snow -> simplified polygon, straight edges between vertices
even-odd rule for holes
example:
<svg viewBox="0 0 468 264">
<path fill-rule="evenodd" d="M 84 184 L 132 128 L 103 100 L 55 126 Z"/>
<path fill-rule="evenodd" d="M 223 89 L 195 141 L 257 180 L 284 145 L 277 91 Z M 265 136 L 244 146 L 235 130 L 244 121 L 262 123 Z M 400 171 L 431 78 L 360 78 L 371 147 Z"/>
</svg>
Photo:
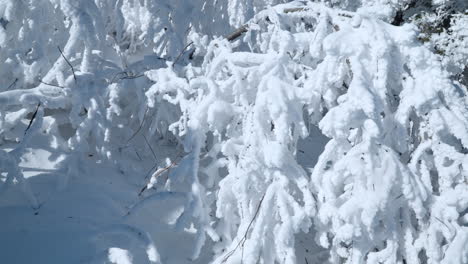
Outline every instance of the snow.
<svg viewBox="0 0 468 264">
<path fill-rule="evenodd" d="M 109 260 L 111 263 L 120 264 L 131 264 L 132 262 L 132 258 L 131 254 L 127 251 L 119 248 L 110 248 L 109 251 Z"/>
<path fill-rule="evenodd" d="M 434 7 L 424 7 L 406 0 L 378 1 L 329 1 L 231 0 L 227 1 L 143 0 L 48 0 L 26 1 L 5 0 L 0 2 L 0 116 L 0 263 L 106 263 L 129 264 L 152 263 L 370 263 L 446 263 L 463 264 L 468 262 L 468 101 L 466 83 L 459 77 L 466 66 L 466 13 L 462 1 L 433 1 Z M 427 41 L 419 23 L 453 12 L 441 33 L 435 27 Z M 389 24 L 403 11 L 403 25 Z M 235 39 L 224 38 L 234 31 L 239 33 Z"/>
</svg>

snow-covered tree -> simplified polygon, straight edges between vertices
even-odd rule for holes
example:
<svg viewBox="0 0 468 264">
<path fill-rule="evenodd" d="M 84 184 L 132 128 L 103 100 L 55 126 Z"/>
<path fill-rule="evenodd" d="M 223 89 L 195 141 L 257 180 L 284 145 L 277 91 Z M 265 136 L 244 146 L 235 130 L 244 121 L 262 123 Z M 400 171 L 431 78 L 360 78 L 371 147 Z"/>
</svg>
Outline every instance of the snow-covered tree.
<svg viewBox="0 0 468 264">
<path fill-rule="evenodd" d="M 59 190 L 67 189 L 69 177 L 78 178 L 89 171 L 82 167 L 84 157 L 92 155 L 133 178 L 132 183 L 144 185 L 139 194 L 145 202 L 158 203 L 157 195 L 178 195 L 185 203 L 176 220 L 174 232 L 182 232 L 190 227 L 196 235 L 191 254 L 192 261 L 211 254 L 212 263 L 304 263 L 346 263 L 466 263 L 468 259 L 468 91 L 462 78 L 468 56 L 466 42 L 468 22 L 464 1 L 256 1 L 82 0 L 5 0 L 0 2 L 0 64 L 0 152 L 1 193 L 17 181 L 36 209 L 39 205 L 22 174 L 19 160 L 39 132 L 50 135 L 48 145 L 64 154 L 59 168 L 68 172 L 58 183 Z M 298 237 L 313 237 L 310 247 L 323 249 L 304 256 L 299 252 Z M 149 172 L 139 166 L 167 153 L 159 150 L 171 148 L 165 163 L 155 164 Z M 323 151 L 303 144 L 306 140 L 326 144 Z M 307 162 L 298 158 L 301 152 L 310 155 Z M 450 22 L 430 26 L 442 17 Z"/>
</svg>

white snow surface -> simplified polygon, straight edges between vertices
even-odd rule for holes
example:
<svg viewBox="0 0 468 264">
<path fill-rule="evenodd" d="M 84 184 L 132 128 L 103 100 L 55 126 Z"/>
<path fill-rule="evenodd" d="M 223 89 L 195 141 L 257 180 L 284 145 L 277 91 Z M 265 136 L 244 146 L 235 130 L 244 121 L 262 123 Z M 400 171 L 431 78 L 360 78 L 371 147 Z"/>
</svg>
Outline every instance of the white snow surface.
<svg viewBox="0 0 468 264">
<path fill-rule="evenodd" d="M 397 10 L 407 5 L 409 1 L 311 1 L 97 0 L 2 0 L 0 10 L 0 263 L 112 263 L 116 264 L 165 263 L 272 263 L 370 263 L 404 264 L 433 263 L 467 264 L 468 260 L 468 89 L 451 77 L 451 66 L 461 69 L 466 47 L 449 46 L 459 52 L 444 61 L 417 39 L 417 27 L 408 23 L 396 27 L 389 23 Z M 454 16 L 456 34 L 463 37 L 466 17 Z"/>
</svg>

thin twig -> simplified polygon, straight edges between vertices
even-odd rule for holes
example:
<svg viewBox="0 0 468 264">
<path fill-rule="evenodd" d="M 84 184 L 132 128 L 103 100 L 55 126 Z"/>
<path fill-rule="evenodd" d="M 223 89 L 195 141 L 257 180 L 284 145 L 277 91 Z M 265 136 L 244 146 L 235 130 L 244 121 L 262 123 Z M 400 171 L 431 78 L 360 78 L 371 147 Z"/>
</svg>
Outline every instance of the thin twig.
<svg viewBox="0 0 468 264">
<path fill-rule="evenodd" d="M 131 76 L 128 72 L 124 71 L 122 72 L 120 72 L 116 73 L 110 81 L 110 83 L 116 83 L 118 81 L 128 79 L 134 79 L 139 78 L 145 76 L 144 74 L 133 75 L 133 72 Z M 119 75 L 122 74 L 125 76 L 117 78 L 118 74 Z"/>
<path fill-rule="evenodd" d="M 31 119 L 25 131 L 24 130 L 24 134 L 25 136 L 27 132 L 30 128 L 37 114 L 39 108 L 41 104 L 42 103 L 38 103 L 37 107 L 31 118 Z"/>
<path fill-rule="evenodd" d="M 18 79 L 17 77 L 7 88 L 6 91 L 10 90 L 16 83 L 17 83 Z"/>
<path fill-rule="evenodd" d="M 180 58 L 185 52 L 188 48 L 189 47 L 194 44 L 192 40 L 191 42 L 186 45 L 179 54 L 175 60 L 173 64 L 174 66 Z"/>
<path fill-rule="evenodd" d="M 134 133 L 127 141 L 126 144 L 128 144 L 139 132 L 142 128 L 146 119 L 147 113 L 149 109 L 149 107 L 147 106 L 144 114 L 142 122 L 141 122 L 139 127 Z"/>
<path fill-rule="evenodd" d="M 61 88 L 65 88 L 65 87 L 58 85 L 56 85 L 44 82 L 41 80 L 39 80 L 40 83 L 50 86 Z"/>
<path fill-rule="evenodd" d="M 247 239 L 248 233 L 259 212 L 263 201 L 265 197 L 266 193 L 267 192 L 265 192 L 260 200 L 260 201 L 256 209 L 256 211 L 246 230 L 244 235 L 233 250 L 229 252 L 223 260 L 222 263 L 225 263 L 235 252 L 239 247 L 239 246 L 244 247 L 244 245 Z"/>
<path fill-rule="evenodd" d="M 129 79 L 134 79 L 139 78 L 145 76 L 144 74 L 139 74 L 141 75 L 134 75 L 136 76 L 128 75 L 120 78 L 120 80 Z"/>
<path fill-rule="evenodd" d="M 143 187 L 138 194 L 138 196 L 141 196 L 144 191 L 146 190 L 148 185 L 144 185 Z"/>
<path fill-rule="evenodd" d="M 135 152 L 140 161 L 143 161 L 136 148 L 133 146 Z"/>
<path fill-rule="evenodd" d="M 112 83 L 116 82 L 117 76 L 121 74 L 126 74 L 128 75 L 128 73 L 126 73 L 124 70 L 123 72 L 119 72 L 114 75 L 110 81 L 110 83 Z M 118 78 L 119 80 L 121 79 L 119 78 Z"/>
<path fill-rule="evenodd" d="M 147 139 L 145 135 L 143 135 L 143 137 L 146 143 L 150 149 L 155 160 L 156 163 L 157 161 L 157 157 L 153 149 Z"/>
<path fill-rule="evenodd" d="M 70 67 L 72 71 L 73 76 L 76 84 L 77 81 L 77 78 L 76 77 L 74 68 L 67 58 L 65 56 L 60 47 L 61 46 L 57 46 L 58 49 L 64 59 Z"/>
<path fill-rule="evenodd" d="M 145 179 L 148 178 L 148 177 L 153 170 L 157 167 L 157 164 L 156 164 L 151 168 L 150 169 L 145 175 Z"/>
<path fill-rule="evenodd" d="M 438 218 L 439 217 L 434 216 L 433 217 L 441 223 L 450 230 L 450 227 Z"/>
</svg>

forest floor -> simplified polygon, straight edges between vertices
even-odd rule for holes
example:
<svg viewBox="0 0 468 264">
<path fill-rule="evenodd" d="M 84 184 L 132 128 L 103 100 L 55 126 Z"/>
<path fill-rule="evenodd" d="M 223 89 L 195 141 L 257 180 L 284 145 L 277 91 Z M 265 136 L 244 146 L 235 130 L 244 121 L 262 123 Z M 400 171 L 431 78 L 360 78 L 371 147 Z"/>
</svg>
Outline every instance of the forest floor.
<svg viewBox="0 0 468 264">
<path fill-rule="evenodd" d="M 35 139 L 22 160 L 20 166 L 23 171 L 26 181 L 41 206 L 35 210 L 18 184 L 0 194 L 0 257 L 5 264 L 24 263 L 64 264 L 85 263 L 117 263 L 121 264 L 136 263 L 150 263 L 148 249 L 153 242 L 160 256 L 161 263 L 208 263 L 213 257 L 212 252 L 204 251 L 199 259 L 191 261 L 196 230 L 189 226 L 177 229 L 174 224 L 184 205 L 184 201 L 181 197 L 160 195 L 156 200 L 157 191 L 151 190 L 147 194 L 138 196 L 145 183 L 146 174 L 122 172 L 114 166 L 103 163 L 90 156 L 82 159 L 76 176 L 71 176 L 65 188 L 58 187 L 66 171 L 59 166 L 63 156 L 48 146 L 41 145 L 47 135 L 41 135 Z M 318 131 L 312 131 L 311 136 L 299 142 L 297 157 L 306 169 L 314 165 L 327 140 Z M 299 263 L 319 263 L 314 261 L 323 258 L 323 252 L 314 245 L 312 234 L 302 234 L 297 237 L 296 245 Z M 175 156 L 174 147 L 158 145 L 156 152 L 159 163 L 167 156 Z M 155 163 L 149 160 L 138 164 L 146 171 Z M 208 238 L 207 243 L 213 243 Z"/>
</svg>

